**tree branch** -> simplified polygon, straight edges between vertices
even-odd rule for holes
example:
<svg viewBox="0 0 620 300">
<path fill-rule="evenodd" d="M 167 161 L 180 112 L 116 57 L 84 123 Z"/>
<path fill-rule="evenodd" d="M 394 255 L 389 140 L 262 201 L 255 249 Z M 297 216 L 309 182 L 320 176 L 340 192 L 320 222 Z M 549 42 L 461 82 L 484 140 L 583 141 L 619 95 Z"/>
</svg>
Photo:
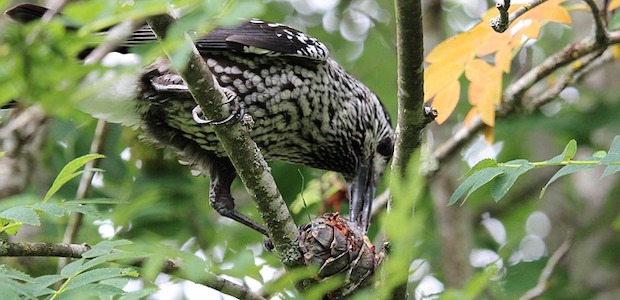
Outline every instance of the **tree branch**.
<svg viewBox="0 0 620 300">
<path fill-rule="evenodd" d="M 213 126 L 214 131 L 228 155 L 238 174 L 250 195 L 254 198 L 262 218 L 268 228 L 269 235 L 282 262 L 287 269 L 304 266 L 304 261 L 302 253 L 297 243 L 299 236 L 299 232 L 281 195 L 270 173 L 269 168 L 258 148 L 247 133 L 249 129 L 239 122 L 229 122 L 222 125 Z M 226 117 L 223 107 L 224 95 L 215 82 L 205 62 L 194 46 L 190 37 L 185 35 L 186 42 L 191 48 L 187 67 L 178 71 L 207 118 L 213 120 L 220 120 Z M 146 20 L 160 40 L 164 38 L 167 30 L 174 21 L 172 17 L 165 15 L 150 18 Z M 304 281 L 301 285 L 302 289 L 309 285 L 310 281 Z"/>
<path fill-rule="evenodd" d="M 496 118 L 499 119 L 506 117 L 516 112 L 529 113 L 540 106 L 526 108 L 523 105 L 523 98 L 527 91 L 537 82 L 561 68 L 589 54 L 596 53 L 610 45 L 620 43 L 620 31 L 613 31 L 608 34 L 609 39 L 602 45 L 593 38 L 588 38 L 578 42 L 569 45 L 559 52 L 549 57 L 540 64 L 533 68 L 507 87 L 504 92 L 502 104 L 496 108 Z M 444 162 L 451 157 L 477 134 L 484 126 L 484 124 L 478 115 L 469 123 L 458 130 L 445 142 L 437 147 L 432 156 L 435 168 L 427 173 L 427 177 L 432 177 Z"/>
<path fill-rule="evenodd" d="M 82 258 L 83 254 L 91 249 L 90 245 L 84 244 L 50 243 L 32 242 L 14 242 L 0 241 L 0 257 L 53 257 L 76 258 Z M 203 281 L 197 283 L 204 285 L 224 293 L 241 299 L 250 300 L 264 300 L 265 298 L 251 291 L 245 286 L 234 283 L 209 272 L 205 272 Z M 179 278 L 195 282 L 190 278 L 186 277 L 176 272 L 182 268 L 172 260 L 167 260 L 161 271 L 164 273 L 173 275 Z M 147 258 L 135 261 L 129 265 L 137 267 L 142 267 L 147 259 Z"/>
<path fill-rule="evenodd" d="M 405 172 L 413 154 L 420 144 L 422 131 L 429 122 L 423 103 L 424 94 L 423 85 L 424 73 L 423 62 L 424 58 L 422 14 L 422 5 L 420 0 L 395 0 L 396 32 L 396 38 L 398 69 L 398 110 L 395 146 L 391 172 L 392 176 L 402 176 Z M 391 295 L 392 299 L 406 299 L 408 295 L 407 288 L 407 277 L 403 283 L 394 288 Z M 388 199 L 388 214 L 391 208 L 391 199 Z"/>
<path fill-rule="evenodd" d="M 529 300 L 534 299 L 542 295 L 546 291 L 548 284 L 549 279 L 553 273 L 555 268 L 560 261 L 566 254 L 570 248 L 572 244 L 573 238 L 573 233 L 569 232 L 567 237 L 554 253 L 552 255 L 545 266 L 540 275 L 536 286 L 526 292 L 519 300 Z"/>
<path fill-rule="evenodd" d="M 541 4 L 548 0 L 536 0 L 529 3 L 521 7 L 516 10 L 510 15 L 508 12 L 510 5 L 510 0 L 504 0 L 503 4 L 497 2 L 496 6 L 499 11 L 499 15 L 489 21 L 490 26 L 497 32 L 501 33 L 505 32 L 512 23 L 519 17 L 528 11 Z"/>
<path fill-rule="evenodd" d="M 592 0 L 584 0 L 591 10 L 594 22 L 595 34 L 596 41 L 602 44 L 606 43 L 608 38 L 607 36 L 607 32 L 601 12 L 596 3 Z"/>
<path fill-rule="evenodd" d="M 396 11 L 398 71 L 398 113 L 396 131 L 396 141 L 392 166 L 392 170 L 398 174 L 403 174 L 412 154 L 420 145 L 422 131 L 428 123 L 423 104 L 423 76 L 424 72 L 423 63 L 423 34 L 421 8 L 421 2 L 409 0 L 396 0 Z"/>
</svg>

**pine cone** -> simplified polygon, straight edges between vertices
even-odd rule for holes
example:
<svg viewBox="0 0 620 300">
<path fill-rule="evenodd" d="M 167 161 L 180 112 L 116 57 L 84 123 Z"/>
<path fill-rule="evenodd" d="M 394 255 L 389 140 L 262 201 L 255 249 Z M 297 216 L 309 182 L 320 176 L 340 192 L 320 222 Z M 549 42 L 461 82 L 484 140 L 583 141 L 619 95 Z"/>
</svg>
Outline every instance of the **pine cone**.
<svg viewBox="0 0 620 300">
<path fill-rule="evenodd" d="M 368 285 L 377 264 L 377 259 L 375 255 L 375 248 L 355 223 L 341 217 L 337 214 L 328 213 L 316 218 L 310 223 L 300 227 L 300 245 L 307 265 L 320 265 L 318 276 L 321 280 L 337 274 L 345 274 L 345 285 L 340 289 L 329 294 L 327 298 L 339 298 L 348 294 L 358 288 Z"/>
</svg>

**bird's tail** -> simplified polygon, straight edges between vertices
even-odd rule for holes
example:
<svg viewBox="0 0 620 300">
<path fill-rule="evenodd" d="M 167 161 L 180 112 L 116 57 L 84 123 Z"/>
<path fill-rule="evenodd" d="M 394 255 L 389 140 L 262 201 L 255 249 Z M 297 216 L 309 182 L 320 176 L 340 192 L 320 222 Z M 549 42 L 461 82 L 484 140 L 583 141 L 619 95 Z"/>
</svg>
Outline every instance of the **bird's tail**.
<svg viewBox="0 0 620 300">
<path fill-rule="evenodd" d="M 40 19 L 47 13 L 52 13 L 50 9 L 38 5 L 32 4 L 20 4 L 9 9 L 5 13 L 5 15 L 18 22 L 23 23 L 28 23 Z"/>
</svg>

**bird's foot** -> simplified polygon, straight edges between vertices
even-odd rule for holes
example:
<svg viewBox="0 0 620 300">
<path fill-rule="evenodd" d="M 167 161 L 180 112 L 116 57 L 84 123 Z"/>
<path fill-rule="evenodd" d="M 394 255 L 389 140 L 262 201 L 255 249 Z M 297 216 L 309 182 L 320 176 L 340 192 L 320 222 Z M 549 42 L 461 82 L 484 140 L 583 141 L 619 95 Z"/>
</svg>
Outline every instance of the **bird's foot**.
<svg viewBox="0 0 620 300">
<path fill-rule="evenodd" d="M 222 105 L 228 105 L 232 103 L 231 108 L 230 107 L 231 113 L 227 117 L 220 120 L 211 120 L 205 117 L 204 113 L 198 104 L 192 111 L 192 116 L 195 122 L 199 124 L 214 125 L 221 125 L 226 123 L 234 119 L 239 120 L 242 118 L 245 113 L 243 107 L 240 103 L 239 98 L 235 93 L 231 91 L 226 89 L 222 89 L 227 99 Z"/>
<path fill-rule="evenodd" d="M 220 215 L 234 220 L 268 237 L 269 237 L 268 232 L 266 227 L 262 225 L 242 214 L 238 211 L 234 209 L 220 208 L 213 206 Z"/>
</svg>

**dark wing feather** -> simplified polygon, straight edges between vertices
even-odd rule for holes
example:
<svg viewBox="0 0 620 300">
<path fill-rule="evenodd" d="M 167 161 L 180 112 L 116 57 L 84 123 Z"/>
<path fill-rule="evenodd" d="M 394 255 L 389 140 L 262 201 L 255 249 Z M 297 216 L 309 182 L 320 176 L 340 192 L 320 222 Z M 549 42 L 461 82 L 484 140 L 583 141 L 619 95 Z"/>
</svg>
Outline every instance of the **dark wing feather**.
<svg viewBox="0 0 620 300">
<path fill-rule="evenodd" d="M 37 5 L 31 4 L 21 4 L 7 10 L 4 14 L 8 16 L 12 19 L 21 23 L 28 23 L 40 19 L 49 9 Z"/>
<path fill-rule="evenodd" d="M 253 20 L 232 28 L 218 28 L 209 33 L 196 41 L 196 45 L 199 51 L 204 54 L 215 51 L 233 51 L 268 55 L 275 56 L 292 56 L 316 60 L 326 60 L 329 55 L 329 52 L 325 45 L 314 38 L 306 34 L 281 24 L 273 23 L 257 20 Z"/>
</svg>

